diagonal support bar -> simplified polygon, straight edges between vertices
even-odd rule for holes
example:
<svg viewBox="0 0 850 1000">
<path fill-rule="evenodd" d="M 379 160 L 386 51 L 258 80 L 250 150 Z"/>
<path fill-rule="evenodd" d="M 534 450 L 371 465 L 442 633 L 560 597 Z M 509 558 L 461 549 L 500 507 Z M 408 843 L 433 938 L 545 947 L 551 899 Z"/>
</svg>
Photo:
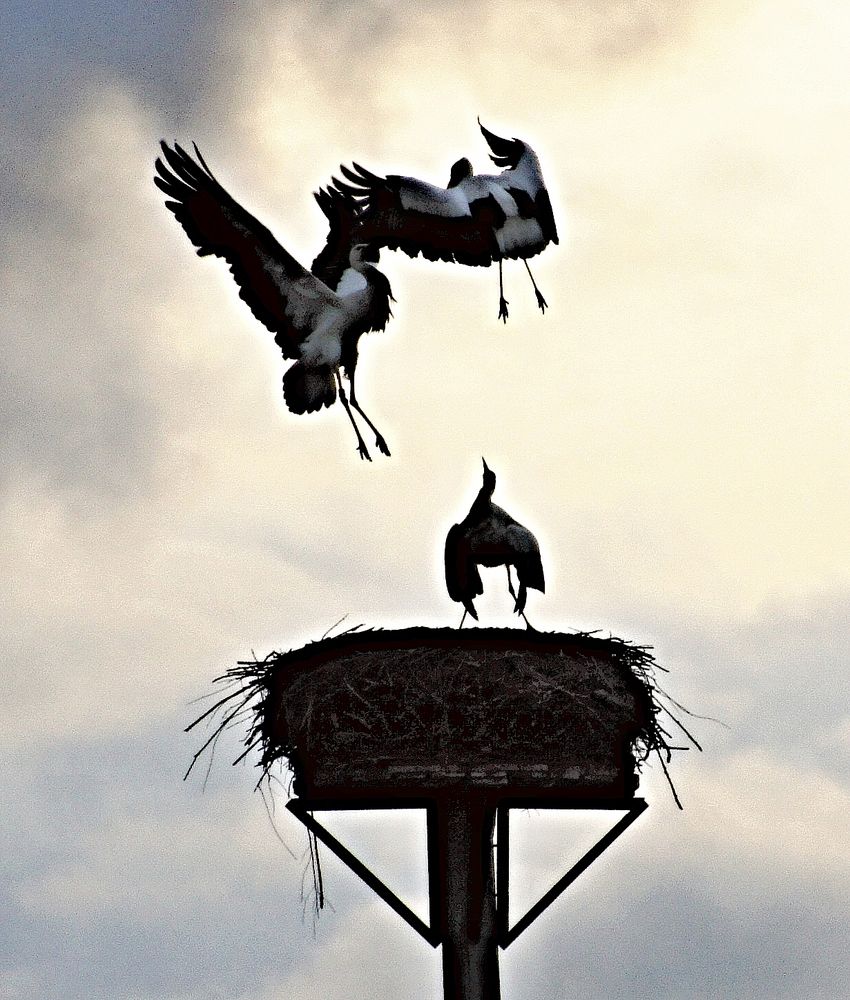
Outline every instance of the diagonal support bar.
<svg viewBox="0 0 850 1000">
<path fill-rule="evenodd" d="M 436 821 L 433 804 L 420 802 L 403 804 L 395 803 L 393 807 L 426 808 L 428 848 L 429 908 L 430 926 L 426 923 L 332 834 L 313 817 L 312 813 L 317 807 L 316 803 L 308 804 L 298 799 L 293 799 L 286 803 L 286 808 L 348 867 L 430 944 L 436 948 L 442 941 L 437 916 L 440 895 L 437 890 L 435 857 L 436 845 Z M 351 808 L 348 802 L 322 803 L 321 808 L 328 810 Z M 368 804 L 358 803 L 357 808 L 368 808 Z M 375 804 L 374 808 L 388 808 L 385 801 L 380 807 Z"/>
<path fill-rule="evenodd" d="M 627 802 L 592 802 L 571 803 L 545 802 L 517 802 L 510 804 L 502 803 L 499 808 L 497 823 L 497 899 L 500 945 L 504 950 L 581 875 L 648 807 L 644 799 L 635 798 Z M 606 809 L 627 809 L 626 815 L 570 868 L 525 914 L 513 927 L 509 927 L 509 810 L 513 807 L 533 808 Z"/>
</svg>

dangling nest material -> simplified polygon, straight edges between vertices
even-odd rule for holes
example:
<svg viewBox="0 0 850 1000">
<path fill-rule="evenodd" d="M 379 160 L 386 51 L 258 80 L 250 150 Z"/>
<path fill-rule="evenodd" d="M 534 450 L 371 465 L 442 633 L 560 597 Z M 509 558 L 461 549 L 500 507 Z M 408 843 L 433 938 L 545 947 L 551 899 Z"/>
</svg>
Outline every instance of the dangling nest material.
<svg viewBox="0 0 850 1000">
<path fill-rule="evenodd" d="M 640 767 L 655 752 L 665 772 L 676 747 L 662 721 L 669 718 L 695 747 L 699 745 L 663 701 L 690 715 L 659 688 L 655 672 L 661 670 L 648 648 L 591 633 L 562 634 L 502 629 L 445 629 L 365 630 L 357 628 L 285 653 L 272 653 L 260 660 L 243 661 L 215 680 L 232 689 L 188 728 L 211 719 L 216 727 L 188 770 L 227 727 L 248 724 L 244 751 L 234 764 L 257 748 L 262 781 L 279 761 L 293 772 L 295 794 L 311 798 L 420 796 L 453 787 L 499 789 L 512 796 L 564 795 L 630 798 L 636 789 Z"/>
</svg>

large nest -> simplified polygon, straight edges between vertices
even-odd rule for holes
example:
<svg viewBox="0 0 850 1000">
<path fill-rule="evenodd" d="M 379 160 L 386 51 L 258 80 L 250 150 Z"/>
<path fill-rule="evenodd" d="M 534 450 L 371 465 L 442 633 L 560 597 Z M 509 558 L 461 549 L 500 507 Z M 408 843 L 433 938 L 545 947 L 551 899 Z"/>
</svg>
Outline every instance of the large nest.
<svg viewBox="0 0 850 1000">
<path fill-rule="evenodd" d="M 257 748 L 262 780 L 278 762 L 290 767 L 297 794 L 312 798 L 420 796 L 457 786 L 499 790 L 500 794 L 519 796 L 550 794 L 626 798 L 634 794 L 639 768 L 652 752 L 658 754 L 665 772 L 675 746 L 661 722 L 665 715 L 696 743 L 661 700 L 663 694 L 656 681 L 657 665 L 649 648 L 588 633 L 567 634 L 497 629 L 466 630 L 414 628 L 396 631 L 354 629 L 295 650 L 239 663 L 218 679 L 233 689 L 194 723 L 214 718 L 215 729 L 194 760 L 230 725 L 247 725 L 243 758 Z"/>
</svg>

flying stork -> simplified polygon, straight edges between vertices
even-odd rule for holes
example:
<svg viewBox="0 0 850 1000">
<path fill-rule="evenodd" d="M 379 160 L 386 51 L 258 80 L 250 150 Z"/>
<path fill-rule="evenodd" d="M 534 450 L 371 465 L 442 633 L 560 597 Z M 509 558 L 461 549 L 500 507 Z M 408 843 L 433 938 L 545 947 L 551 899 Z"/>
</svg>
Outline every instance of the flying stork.
<svg viewBox="0 0 850 1000">
<path fill-rule="evenodd" d="M 333 405 L 338 395 L 355 431 L 360 457 L 372 461 L 351 409 L 355 409 L 374 433 L 376 446 L 385 456 L 390 454 L 386 442 L 357 402 L 354 381 L 359 339 L 365 332 L 383 330 L 392 314 L 390 304 L 394 300 L 387 277 L 372 264 L 378 260 L 378 251 L 362 243 L 352 229 L 357 206 L 343 192 L 320 189 L 314 196 L 330 223 L 326 244 L 307 272 L 257 219 L 232 198 L 214 176 L 194 143 L 196 160 L 175 142 L 173 149 L 161 141 L 163 160 L 157 157 L 155 183 L 170 199 L 165 202 L 202 256 L 215 255 L 226 260 L 239 287 L 239 293 L 257 319 L 273 334 L 284 358 L 294 360 L 283 376 L 283 397 L 289 409 L 297 415 Z M 350 382 L 350 404 L 342 383 L 341 368 Z"/>
<path fill-rule="evenodd" d="M 364 242 L 433 260 L 451 261 L 472 266 L 489 266 L 492 261 L 498 262 L 500 295 L 498 316 L 505 323 L 509 314 L 501 280 L 503 258 L 522 259 L 532 281 L 539 308 L 544 312 L 548 305 L 532 276 L 527 259 L 541 252 L 549 243 L 559 244 L 558 235 L 550 201 L 537 155 L 529 145 L 518 138 L 508 139 L 497 136 L 479 122 L 479 127 L 491 150 L 491 160 L 503 170 L 498 175 L 475 174 L 469 160 L 463 157 L 452 166 L 448 185 L 444 189 L 415 178 L 396 175 L 378 176 L 355 162 L 352 167 L 340 166 L 346 180 L 333 179 L 334 188 L 354 197 L 360 206 L 358 234 Z"/>
<path fill-rule="evenodd" d="M 524 612 L 529 587 L 545 593 L 545 582 L 538 544 L 533 534 L 491 501 L 497 478 L 482 457 L 483 467 L 482 486 L 465 518 L 449 530 L 445 544 L 445 576 L 448 593 L 452 600 L 463 604 L 465 610 L 459 628 L 463 626 L 467 614 L 479 620 L 472 599 L 484 593 L 478 566 L 492 567 L 505 565 L 509 592 L 515 600 L 514 611 L 532 628 Z M 511 577 L 511 565 L 515 569 L 519 586 L 518 594 L 514 590 Z"/>
</svg>

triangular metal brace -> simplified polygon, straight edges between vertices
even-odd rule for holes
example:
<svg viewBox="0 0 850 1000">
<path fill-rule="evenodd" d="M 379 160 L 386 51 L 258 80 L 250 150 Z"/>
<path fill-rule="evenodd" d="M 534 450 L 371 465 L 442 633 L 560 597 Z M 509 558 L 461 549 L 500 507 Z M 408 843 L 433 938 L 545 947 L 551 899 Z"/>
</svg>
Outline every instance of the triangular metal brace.
<svg viewBox="0 0 850 1000">
<path fill-rule="evenodd" d="M 502 949 L 507 948 L 546 909 L 647 809 L 647 803 L 644 799 L 637 798 L 626 801 L 592 800 L 515 799 L 500 803 L 497 816 L 497 919 L 499 927 L 499 944 Z M 626 810 L 626 815 L 573 865 L 513 926 L 509 927 L 509 813 L 511 808 L 550 808 L 574 810 Z"/>
<path fill-rule="evenodd" d="M 500 948 L 505 949 L 580 876 L 647 808 L 646 800 L 638 798 L 625 800 L 560 798 L 558 797 L 507 799 L 498 804 L 497 815 L 496 859 L 497 865 L 496 906 Z M 437 799 L 351 799 L 308 801 L 296 798 L 289 801 L 285 807 L 432 946 L 437 947 L 442 943 L 439 874 L 440 846 L 437 841 Z M 513 926 L 509 927 L 509 813 L 512 808 L 532 809 L 603 810 L 626 811 L 625 815 L 556 882 Z M 429 896 L 429 920 L 427 924 L 332 834 L 314 818 L 313 812 L 345 810 L 385 810 L 390 809 L 422 809 L 426 810 Z"/>
<path fill-rule="evenodd" d="M 308 803 L 298 798 L 287 802 L 286 808 L 301 822 L 327 847 L 433 947 L 439 946 L 441 942 L 439 927 L 439 888 L 437 882 L 437 866 L 436 803 L 429 799 L 384 799 L 372 801 L 362 799 L 313 802 Z M 429 923 L 427 924 L 332 834 L 315 819 L 313 811 L 401 809 L 426 809 L 429 895 Z"/>
</svg>

